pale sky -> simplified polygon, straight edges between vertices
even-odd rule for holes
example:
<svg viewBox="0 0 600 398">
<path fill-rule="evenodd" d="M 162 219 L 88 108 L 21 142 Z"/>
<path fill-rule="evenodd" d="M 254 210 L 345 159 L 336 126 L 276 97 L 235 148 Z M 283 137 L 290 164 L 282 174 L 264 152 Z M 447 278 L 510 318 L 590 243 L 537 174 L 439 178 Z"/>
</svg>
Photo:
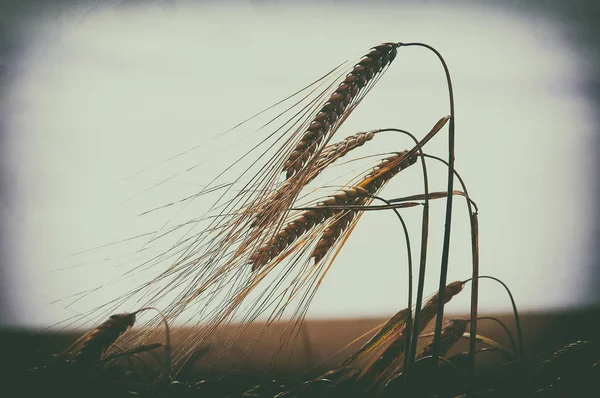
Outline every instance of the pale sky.
<svg viewBox="0 0 600 398">
<path fill-rule="evenodd" d="M 143 239 L 67 257 L 78 252 L 154 230 L 173 217 L 197 217 L 211 202 L 196 201 L 181 214 L 174 207 L 139 218 L 141 212 L 193 194 L 256 140 L 253 124 L 213 141 L 212 137 L 312 82 L 342 62 L 356 58 L 383 41 L 421 41 L 435 46 L 445 57 L 452 73 L 456 99 L 456 164 L 480 210 L 480 273 L 501 278 L 511 287 L 521 310 L 579 307 L 591 301 L 592 234 L 593 131 L 592 106 L 579 90 L 585 80 L 588 67 L 550 21 L 497 13 L 496 9 L 429 6 L 359 8 L 324 6 L 257 8 L 244 4 L 228 8 L 212 3 L 167 15 L 154 8 L 130 14 L 104 7 L 82 19 L 76 16 L 50 21 L 32 36 L 20 62 L 24 67 L 11 84 L 9 132 L 12 161 L 19 174 L 7 220 L 13 237 L 8 277 L 13 299 L 11 324 L 44 327 L 103 303 L 143 281 L 144 276 L 112 286 L 105 284 L 143 261 L 143 253 L 131 255 L 143 245 Z M 397 219 L 389 212 L 372 212 L 365 215 L 334 264 L 308 312 L 312 317 L 387 316 L 405 306 L 407 284 L 403 240 Z M 338 132 L 336 138 L 375 128 L 400 127 L 422 137 L 439 118 L 449 113 L 443 71 L 433 55 L 421 49 L 401 48 L 393 65 Z M 448 281 L 470 277 L 470 242 L 465 201 L 456 199 Z M 432 202 L 426 295 L 437 290 L 445 202 Z M 482 312 L 509 310 L 509 303 L 499 287 L 483 280 L 479 306 Z M 418 173 L 406 174 L 387 186 L 381 195 L 390 198 L 422 193 Z M 407 149 L 411 143 L 392 134 L 364 145 L 360 156 Z M 420 210 L 403 210 L 413 234 L 415 258 L 418 252 Z M 442 165 L 430 162 L 432 190 L 444 190 L 446 171 Z M 66 308 L 59 300 L 96 286 L 104 286 L 87 299 Z M 426 152 L 446 157 L 446 129 L 426 146 Z M 461 295 L 448 306 L 448 311 L 468 312 L 468 294 Z M 160 161 L 201 144 L 200 148 L 165 164 Z M 338 167 L 340 175 L 365 168 L 353 164 Z M 185 174 L 185 169 L 209 158 L 209 162 Z M 170 182 L 149 190 L 159 181 L 177 174 Z"/>
</svg>

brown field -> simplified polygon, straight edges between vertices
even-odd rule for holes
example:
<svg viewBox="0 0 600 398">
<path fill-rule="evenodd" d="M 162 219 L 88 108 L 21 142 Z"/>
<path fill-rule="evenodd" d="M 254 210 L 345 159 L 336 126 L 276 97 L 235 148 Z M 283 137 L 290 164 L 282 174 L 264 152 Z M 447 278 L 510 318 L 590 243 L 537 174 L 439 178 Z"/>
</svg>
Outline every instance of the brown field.
<svg viewBox="0 0 600 398">
<path fill-rule="evenodd" d="M 306 320 L 300 335 L 292 361 L 280 361 L 275 369 L 269 370 L 270 354 L 279 341 L 278 334 L 286 327 L 283 323 L 275 326 L 272 337 L 263 339 L 250 357 L 239 366 L 239 359 L 244 356 L 244 349 L 260 329 L 260 324 L 252 324 L 227 356 L 217 362 L 217 366 L 213 366 L 218 355 L 218 347 L 196 361 L 193 368 L 188 370 L 189 377 L 199 380 L 211 373 L 224 374 L 237 370 L 247 373 L 306 379 L 326 371 L 340 362 L 367 340 L 367 336 L 349 347 L 334 355 L 339 350 L 354 339 L 387 320 L 383 318 L 362 319 Z M 533 369 L 553 352 L 568 343 L 579 340 L 596 340 L 599 336 L 597 321 L 600 317 L 600 308 L 556 312 L 522 313 L 521 318 L 525 350 L 525 364 L 529 370 Z M 1 362 L 2 374 L 8 377 L 40 363 L 50 354 L 60 352 L 78 337 L 80 333 L 38 333 L 30 331 L 4 330 L 0 332 L 1 350 L 5 359 Z M 510 349 L 510 342 L 503 330 L 492 322 L 480 321 L 477 333 L 492 338 Z M 484 372 L 486 363 L 495 367 L 501 362 L 500 354 L 491 353 L 479 358 L 479 369 Z M 514 322 L 510 314 L 495 314 L 514 332 Z M 464 340 L 453 348 L 452 353 L 468 351 L 468 340 Z M 178 349 L 177 333 L 174 332 L 173 351 Z M 228 332 L 226 327 L 221 333 L 225 337 Z M 469 318 L 467 314 L 452 318 Z"/>
</svg>

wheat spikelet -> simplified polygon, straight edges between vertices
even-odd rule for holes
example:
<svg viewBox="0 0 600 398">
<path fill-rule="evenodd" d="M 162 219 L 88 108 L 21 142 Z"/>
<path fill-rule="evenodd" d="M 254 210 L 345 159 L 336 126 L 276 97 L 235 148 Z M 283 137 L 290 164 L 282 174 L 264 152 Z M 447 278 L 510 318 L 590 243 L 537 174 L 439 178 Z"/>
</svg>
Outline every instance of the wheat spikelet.
<svg viewBox="0 0 600 398">
<path fill-rule="evenodd" d="M 311 180 L 315 178 L 319 173 L 329 165 L 345 155 L 352 150 L 363 145 L 364 143 L 373 139 L 376 130 L 365 132 L 360 132 L 347 137 L 343 140 L 325 147 L 317 159 L 315 169 L 311 170 L 310 177 Z"/>
<path fill-rule="evenodd" d="M 342 214 L 341 218 L 337 219 L 330 228 L 326 230 L 318 243 L 311 256 L 318 261 L 324 256 L 357 213 L 357 211 L 333 210 L 328 208 L 334 206 L 344 206 L 365 204 L 372 194 L 376 193 L 386 182 L 400 171 L 416 162 L 416 157 L 406 158 L 407 151 L 401 151 L 383 160 L 356 185 L 341 190 L 319 203 L 312 209 L 303 211 L 291 221 L 272 238 L 254 252 L 250 257 L 249 261 L 252 265 L 253 271 L 263 266 L 281 253 L 298 238 L 315 226 L 336 215 Z"/>
<path fill-rule="evenodd" d="M 360 90 L 389 64 L 393 61 L 396 55 L 398 44 L 394 43 L 385 43 L 375 47 L 365 56 L 355 66 L 321 109 L 310 124 L 305 134 L 284 163 L 283 171 L 286 172 L 286 180 L 296 174 L 316 151 L 318 146 L 330 131 L 331 127 L 337 120 L 342 118 L 347 107 L 356 97 Z"/>
<path fill-rule="evenodd" d="M 405 325 L 410 313 L 408 309 L 403 309 L 390 318 L 375 336 L 374 336 L 357 351 L 339 365 L 342 366 L 346 366 L 362 358 L 366 355 L 370 353 L 388 339 L 392 335 L 401 330 Z"/>
<path fill-rule="evenodd" d="M 325 147 L 318 157 L 315 165 L 301 183 L 306 186 L 319 175 L 324 169 L 356 148 L 361 146 L 366 142 L 372 140 L 376 131 L 372 130 L 367 132 L 360 132 L 347 137 L 343 140 Z M 279 189 L 262 204 L 256 209 L 252 206 L 249 210 L 255 214 L 251 227 L 255 227 L 265 218 L 265 214 L 273 212 L 274 208 L 273 204 L 281 201 L 290 191 L 297 182 L 298 173 L 295 176 L 285 181 Z"/>
<path fill-rule="evenodd" d="M 366 175 L 360 182 L 353 187 L 339 191 L 334 197 L 337 199 L 338 203 L 343 203 L 360 206 L 368 204 L 372 199 L 372 195 L 376 194 L 381 187 L 401 170 L 415 163 L 416 157 L 404 159 L 407 152 L 403 151 L 395 154 L 383 160 L 373 168 L 371 173 Z M 360 211 L 350 209 L 337 218 L 323 233 L 314 250 L 311 256 L 317 262 L 323 258 L 335 243 L 338 238 L 359 212 Z M 356 198 L 352 197 L 355 191 L 359 194 Z M 391 163 L 395 166 L 390 167 Z"/>
<path fill-rule="evenodd" d="M 325 203 L 336 204 L 334 198 L 330 198 L 325 201 L 318 204 L 314 210 L 305 210 L 292 220 L 272 238 L 251 255 L 249 261 L 252 265 L 252 271 L 253 271 L 263 266 L 278 255 L 298 238 L 306 232 L 310 230 L 313 226 L 318 224 L 331 215 L 332 211 L 326 208 Z"/>
<path fill-rule="evenodd" d="M 437 292 L 423 305 L 421 313 L 421 317 L 420 324 L 417 326 L 418 330 L 419 335 L 430 321 L 435 317 L 437 311 L 437 307 L 439 300 L 439 296 Z M 445 289 L 444 298 L 444 304 L 448 303 L 454 296 L 461 292 L 464 287 L 464 281 L 456 281 L 447 285 Z"/>
<path fill-rule="evenodd" d="M 441 338 L 439 342 L 439 356 L 445 356 L 455 342 L 457 342 L 465 333 L 470 320 L 462 320 L 457 319 L 453 320 L 450 320 L 444 327 L 441 332 Z M 419 356 L 421 358 L 432 355 L 433 349 L 433 341 L 424 348 Z"/>
<path fill-rule="evenodd" d="M 110 316 L 110 318 L 83 336 L 72 345 L 63 355 L 74 360 L 75 362 L 87 365 L 92 365 L 99 361 L 106 350 L 125 332 L 134 325 L 136 318 L 136 313 L 124 313 Z"/>
<path fill-rule="evenodd" d="M 389 377 L 402 369 L 403 361 L 405 353 L 406 333 L 406 328 L 395 339 L 384 352 L 373 364 L 370 368 L 363 370 L 364 374 L 363 379 L 366 385 L 370 385 L 374 388 L 378 388 L 377 386 L 389 379 Z M 436 315 L 437 304 L 440 298 L 436 292 L 422 307 L 421 318 L 419 323 L 412 332 L 420 335 L 427 325 Z M 456 295 L 461 292 L 464 286 L 464 282 L 460 281 L 456 281 L 447 285 L 445 289 L 444 298 L 444 302 L 447 303 Z"/>
</svg>

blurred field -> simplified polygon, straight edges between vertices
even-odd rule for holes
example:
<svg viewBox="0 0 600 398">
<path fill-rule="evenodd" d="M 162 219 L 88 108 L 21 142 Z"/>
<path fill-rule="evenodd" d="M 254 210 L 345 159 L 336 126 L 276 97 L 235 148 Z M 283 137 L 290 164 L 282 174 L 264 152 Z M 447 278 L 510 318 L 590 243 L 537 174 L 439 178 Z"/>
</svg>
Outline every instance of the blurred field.
<svg viewBox="0 0 600 398">
<path fill-rule="evenodd" d="M 218 361 L 217 365 L 213 366 L 219 354 L 218 346 L 208 351 L 200 347 L 201 356 L 186 371 L 186 378 L 199 380 L 208 376 L 239 371 L 277 377 L 304 378 L 322 373 L 339 363 L 369 338 L 369 335 L 335 355 L 335 353 L 357 337 L 387 320 L 382 318 L 370 319 L 307 320 L 302 329 L 291 361 L 281 360 L 274 369 L 269 370 L 270 356 L 279 341 L 279 336 L 284 329 L 285 323 L 275 326 L 272 336 L 263 339 L 248 358 L 240 364 L 240 359 L 245 356 L 244 349 L 258 332 L 261 324 L 253 324 L 242 336 L 227 356 Z M 596 340 L 600 337 L 597 322 L 600 317 L 600 308 L 563 312 L 521 313 L 527 367 L 530 371 L 557 349 L 570 342 L 578 340 Z M 5 360 L 0 362 L 2 376 L 9 377 L 44 361 L 50 354 L 59 352 L 78 337 L 79 333 L 55 333 L 12 330 L 1 330 L 0 335 L 1 351 Z M 492 338 L 510 349 L 510 341 L 503 330 L 493 322 L 481 320 L 478 333 Z M 501 360 L 499 353 L 489 353 L 480 356 L 479 369 L 484 370 L 486 365 L 497 366 Z M 506 324 L 514 332 L 514 322 L 510 314 L 494 314 Z M 468 350 L 468 344 L 466 340 L 456 345 L 451 354 Z M 177 330 L 174 335 L 173 348 L 176 353 L 179 344 Z M 226 337 L 230 331 L 226 328 L 221 331 L 221 337 Z M 452 318 L 466 318 L 466 315 Z"/>
</svg>

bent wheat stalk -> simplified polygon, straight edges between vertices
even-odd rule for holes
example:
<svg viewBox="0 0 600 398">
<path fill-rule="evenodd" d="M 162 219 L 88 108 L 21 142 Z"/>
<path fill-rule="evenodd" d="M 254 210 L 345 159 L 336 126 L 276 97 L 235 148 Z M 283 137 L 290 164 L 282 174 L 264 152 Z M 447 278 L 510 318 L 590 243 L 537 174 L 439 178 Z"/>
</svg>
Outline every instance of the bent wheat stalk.
<svg viewBox="0 0 600 398">
<path fill-rule="evenodd" d="M 495 317 L 488 316 L 478 317 L 478 321 L 487 320 L 493 321 L 494 322 L 500 326 L 505 332 L 510 341 L 512 350 L 513 350 L 514 355 L 516 358 L 519 354 L 519 353 L 516 342 L 511 332 L 504 322 L 503 322 L 499 319 Z"/>
<path fill-rule="evenodd" d="M 513 295 L 511 291 L 507 285 L 503 281 L 498 278 L 491 276 L 485 275 L 481 275 L 476 279 L 488 279 L 494 281 L 498 283 L 504 288 L 508 295 L 511 302 L 511 305 L 513 310 L 513 314 L 517 331 L 517 339 L 518 345 L 517 358 L 522 361 L 524 354 L 523 341 L 521 325 L 519 314 L 515 300 Z M 473 281 L 472 277 L 464 281 L 466 283 Z"/>
<path fill-rule="evenodd" d="M 395 154 L 383 160 L 372 169 L 372 173 L 367 175 L 364 179 L 355 186 L 338 191 L 334 196 L 335 200 L 335 205 L 365 205 L 373 199 L 372 196 L 390 179 L 399 172 L 416 162 L 416 157 L 410 158 L 406 158 L 407 151 L 403 151 Z M 357 214 L 356 210 L 348 210 L 343 214 L 339 215 L 337 219 L 328 226 L 323 233 L 311 255 L 315 262 L 320 261 L 327 253 L 346 228 L 352 221 Z M 392 168 L 389 166 L 395 164 Z"/>
<path fill-rule="evenodd" d="M 433 348 L 432 353 L 433 363 L 437 365 L 439 347 L 438 347 L 441 334 L 442 325 L 444 310 L 444 295 L 447 279 L 452 211 L 453 193 L 454 163 L 455 158 L 454 151 L 455 127 L 454 96 L 451 79 L 448 67 L 444 59 L 436 49 L 426 44 L 420 43 L 402 43 L 401 45 L 405 47 L 415 46 L 425 48 L 434 53 L 442 64 L 447 80 L 450 110 L 448 153 L 448 168 L 446 210 L 440 276 L 438 294 L 440 298 L 437 309 L 436 323 Z M 474 300 L 474 311 L 476 314 L 477 291 L 473 288 L 472 295 L 472 300 Z M 409 362 L 414 361 L 414 351 L 413 351 Z M 474 367 L 472 367 L 471 374 L 473 380 Z M 417 347 L 410 347 L 414 350 Z M 474 358 L 472 362 L 474 365 Z"/>
</svg>

